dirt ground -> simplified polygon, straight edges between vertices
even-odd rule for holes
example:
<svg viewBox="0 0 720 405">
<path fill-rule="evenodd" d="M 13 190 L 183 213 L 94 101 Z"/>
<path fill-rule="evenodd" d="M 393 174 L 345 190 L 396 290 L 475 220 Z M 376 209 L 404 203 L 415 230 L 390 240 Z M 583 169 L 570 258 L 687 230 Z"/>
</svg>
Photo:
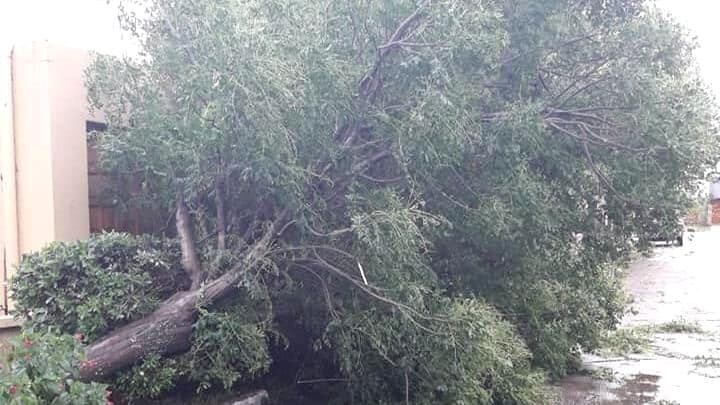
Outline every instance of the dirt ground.
<svg viewBox="0 0 720 405">
<path fill-rule="evenodd" d="M 646 330 L 649 346 L 640 353 L 618 357 L 586 356 L 584 360 L 587 368 L 594 371 L 594 376 L 571 376 L 560 382 L 561 405 L 616 404 L 674 404 L 691 405 L 720 404 L 720 226 L 692 233 L 691 239 L 681 247 L 657 246 L 652 257 L 640 259 L 632 265 L 626 280 L 626 289 L 634 300 L 632 313 L 623 320 L 623 327 L 632 330 Z M 700 326 L 697 331 L 679 331 L 660 327 L 668 324 Z"/>
</svg>

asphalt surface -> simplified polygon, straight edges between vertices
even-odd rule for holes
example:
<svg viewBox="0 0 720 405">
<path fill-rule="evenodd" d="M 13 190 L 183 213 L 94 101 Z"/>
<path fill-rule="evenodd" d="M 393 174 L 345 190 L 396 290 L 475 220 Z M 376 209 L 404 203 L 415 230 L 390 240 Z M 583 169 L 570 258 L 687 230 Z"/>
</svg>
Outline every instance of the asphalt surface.
<svg viewBox="0 0 720 405">
<path fill-rule="evenodd" d="M 632 312 L 623 319 L 622 328 L 654 328 L 670 322 L 698 325 L 701 329 L 695 332 L 669 333 L 657 330 L 647 334 L 651 341 L 648 348 L 641 353 L 617 357 L 607 357 L 588 355 L 584 358 L 586 369 L 595 370 L 594 376 L 580 375 L 567 377 L 559 385 L 560 405 L 617 405 L 660 404 L 703 405 L 720 404 L 720 226 L 692 233 L 685 246 L 657 246 L 651 257 L 639 259 L 630 268 L 625 283 L 626 290 L 633 299 Z"/>
</svg>

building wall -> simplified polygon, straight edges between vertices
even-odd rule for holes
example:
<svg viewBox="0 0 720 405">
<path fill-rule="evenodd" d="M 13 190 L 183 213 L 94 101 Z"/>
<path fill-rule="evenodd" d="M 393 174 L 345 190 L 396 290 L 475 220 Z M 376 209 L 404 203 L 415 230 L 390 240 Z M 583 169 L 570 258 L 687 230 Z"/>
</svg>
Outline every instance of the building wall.
<svg viewBox="0 0 720 405">
<path fill-rule="evenodd" d="M 9 303 L 7 295 L 7 288 L 6 279 L 10 272 L 12 264 L 17 262 L 18 257 L 17 222 L 15 166 L 15 150 L 13 132 L 14 128 L 13 115 L 13 104 L 11 75 L 12 69 L 10 48 L 1 49 L 0 62 L 0 316 L 4 315 L 5 309 Z"/>
<path fill-rule="evenodd" d="M 89 237 L 88 178 L 85 121 L 102 121 L 104 117 L 91 115 L 87 106 L 87 97 L 84 84 L 84 72 L 91 56 L 85 51 L 54 46 L 46 42 L 36 42 L 27 45 L 17 46 L 10 52 L 5 52 L 0 67 L 0 173 L 2 180 L 0 190 L 0 253 L 5 252 L 6 259 L 0 271 L 0 283 L 5 283 L 11 277 L 19 256 L 24 253 L 38 250 L 53 241 L 69 241 Z M 5 298 L 4 292 L 0 289 L 0 306 Z"/>
<path fill-rule="evenodd" d="M 720 199 L 716 199 L 718 200 L 713 200 L 711 203 L 711 223 L 712 225 L 716 225 L 720 224 Z"/>
<path fill-rule="evenodd" d="M 52 151 L 51 112 L 49 88 L 49 68 L 50 60 L 47 47 L 42 44 L 33 44 L 27 47 L 15 47 L 12 56 L 12 78 L 14 105 L 14 138 L 16 155 L 17 215 L 20 253 L 41 249 L 47 242 L 54 240 L 55 224 L 54 194 L 52 166 L 53 160 Z"/>
<path fill-rule="evenodd" d="M 52 152 L 52 166 L 55 219 L 55 240 L 74 240 L 88 237 L 89 232 L 86 121 L 91 118 L 88 113 L 87 98 L 84 82 L 84 71 L 89 61 L 89 54 L 84 51 L 64 48 L 50 47 L 49 52 L 50 61 L 49 68 L 49 86 Z"/>
</svg>

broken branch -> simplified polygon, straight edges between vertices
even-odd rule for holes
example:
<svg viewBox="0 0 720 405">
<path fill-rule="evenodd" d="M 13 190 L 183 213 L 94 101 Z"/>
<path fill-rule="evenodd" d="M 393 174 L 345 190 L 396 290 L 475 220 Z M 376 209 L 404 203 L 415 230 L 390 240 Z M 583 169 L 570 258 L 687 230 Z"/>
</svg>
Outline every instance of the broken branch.
<svg viewBox="0 0 720 405">
<path fill-rule="evenodd" d="M 177 192 L 176 224 L 182 255 L 182 266 L 189 277 L 191 281 L 191 290 L 197 289 L 203 281 L 203 273 L 197 253 L 192 230 L 192 226 L 190 214 L 182 192 Z"/>
</svg>

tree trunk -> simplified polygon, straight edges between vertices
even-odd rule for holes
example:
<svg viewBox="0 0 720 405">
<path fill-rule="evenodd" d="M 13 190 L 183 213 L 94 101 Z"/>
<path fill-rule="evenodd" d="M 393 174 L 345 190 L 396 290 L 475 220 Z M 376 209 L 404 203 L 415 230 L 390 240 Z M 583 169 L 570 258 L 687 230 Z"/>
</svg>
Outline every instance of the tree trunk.
<svg viewBox="0 0 720 405">
<path fill-rule="evenodd" d="M 81 364 L 80 373 L 83 380 L 97 380 L 110 375 L 114 372 L 130 366 L 139 360 L 153 354 L 166 355 L 186 351 L 190 347 L 192 328 L 197 316 L 198 302 L 211 303 L 235 289 L 240 276 L 238 272 L 228 273 L 199 289 L 188 291 L 178 292 L 167 300 L 151 314 L 117 329 L 89 346 L 86 351 L 86 360 Z"/>
<path fill-rule="evenodd" d="M 191 289 L 197 289 L 203 281 L 204 275 L 197 253 L 192 230 L 192 220 L 182 192 L 178 191 L 177 195 L 176 226 L 180 243 L 182 255 L 182 265 L 191 280 Z"/>
<path fill-rule="evenodd" d="M 92 380 L 105 377 L 120 369 L 127 367 L 152 354 L 165 355 L 186 351 L 189 347 L 192 330 L 197 314 L 197 307 L 200 299 L 211 303 L 233 289 L 238 279 L 238 272 L 229 273 L 200 288 L 202 272 L 192 235 L 190 216 L 182 194 L 178 192 L 177 200 L 176 223 L 182 250 L 182 264 L 192 281 L 191 290 L 177 293 L 165 301 L 151 314 L 118 329 L 89 346 L 86 351 L 87 359 L 81 364 L 80 373 L 83 380 Z"/>
<path fill-rule="evenodd" d="M 86 348 L 86 360 L 81 364 L 80 371 L 81 378 L 86 381 L 101 379 L 129 366 L 150 355 L 167 355 L 186 351 L 190 346 L 193 325 L 197 317 L 198 305 L 210 305 L 237 288 L 243 271 L 251 271 L 264 256 L 275 238 L 282 233 L 277 231 L 279 224 L 286 220 L 288 209 L 282 211 L 262 236 L 245 255 L 244 259 L 222 276 L 197 288 L 177 293 L 166 300 L 151 314 L 115 330 Z"/>
<path fill-rule="evenodd" d="M 151 314 L 116 330 L 88 347 L 86 351 L 87 360 L 82 362 L 80 370 L 81 376 L 84 380 L 96 380 L 107 376 L 116 371 L 129 366 L 141 359 L 153 354 L 173 354 L 189 349 L 192 328 L 196 315 L 197 291 L 178 292 Z"/>
</svg>

